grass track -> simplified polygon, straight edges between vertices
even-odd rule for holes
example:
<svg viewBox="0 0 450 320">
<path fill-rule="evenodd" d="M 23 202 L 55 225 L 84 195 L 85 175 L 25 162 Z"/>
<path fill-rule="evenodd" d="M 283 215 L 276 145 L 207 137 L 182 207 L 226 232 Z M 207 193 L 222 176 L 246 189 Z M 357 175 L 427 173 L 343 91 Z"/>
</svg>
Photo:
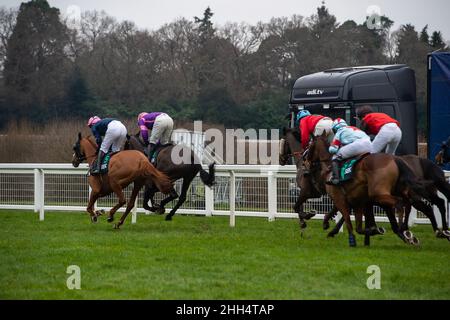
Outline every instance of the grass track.
<svg viewBox="0 0 450 320">
<path fill-rule="evenodd" d="M 129 218 L 121 231 L 114 231 L 104 218 L 97 224 L 91 224 L 85 213 L 47 213 L 45 222 L 39 222 L 36 213 L 15 211 L 0 211 L 3 222 L 0 237 L 0 299 L 275 299 L 279 300 L 320 299 L 450 299 L 450 267 L 450 245 L 448 241 L 435 238 L 430 226 L 419 226 L 412 229 L 422 242 L 421 248 L 413 248 L 404 244 L 389 231 L 386 236 L 372 239 L 372 248 L 363 247 L 363 237 L 357 236 L 358 248 L 348 248 L 346 234 L 341 234 L 335 239 L 327 239 L 319 221 L 311 222 L 305 238 L 301 238 L 296 220 L 278 220 L 270 224 L 266 219 L 237 217 L 236 228 L 230 229 L 226 217 L 201 217 L 175 216 L 174 221 L 166 223 L 161 216 L 139 216 L 137 225 L 131 225 Z M 66 267 L 77 264 L 81 269 L 81 290 L 68 290 L 66 286 Z M 368 290 L 365 284 L 369 275 L 366 271 L 369 265 L 378 265 L 381 269 L 381 290 Z"/>
</svg>

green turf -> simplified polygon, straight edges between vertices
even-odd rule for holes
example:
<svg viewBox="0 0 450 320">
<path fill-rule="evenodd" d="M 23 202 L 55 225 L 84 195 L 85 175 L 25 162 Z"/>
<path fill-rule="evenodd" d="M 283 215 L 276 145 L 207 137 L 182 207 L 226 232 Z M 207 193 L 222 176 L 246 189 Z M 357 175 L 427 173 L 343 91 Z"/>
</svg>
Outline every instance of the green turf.
<svg viewBox="0 0 450 320">
<path fill-rule="evenodd" d="M 211 217 L 176 216 L 172 222 L 165 222 L 161 216 L 139 216 L 137 225 L 131 225 L 130 218 L 120 231 L 116 231 L 102 218 L 98 224 L 91 224 L 86 214 L 78 213 L 47 213 L 45 222 L 38 221 L 38 215 L 30 212 L 0 211 L 3 223 L 0 235 L 0 299 L 449 299 L 450 257 L 450 242 L 434 237 L 430 226 L 420 226 L 412 229 L 422 242 L 421 248 L 412 248 L 403 243 L 390 232 L 386 236 L 372 239 L 372 248 L 363 247 L 363 238 L 358 236 L 358 248 L 348 248 L 346 232 L 335 239 L 327 239 L 319 221 L 311 222 L 305 237 L 301 238 L 296 220 L 278 220 L 272 223 L 262 218 L 236 218 L 236 229 L 229 228 L 227 217 Z M 68 290 L 66 284 L 68 265 L 78 265 L 81 269 L 81 290 Z M 367 290 L 367 267 L 376 264 L 381 268 L 381 290 Z"/>
</svg>

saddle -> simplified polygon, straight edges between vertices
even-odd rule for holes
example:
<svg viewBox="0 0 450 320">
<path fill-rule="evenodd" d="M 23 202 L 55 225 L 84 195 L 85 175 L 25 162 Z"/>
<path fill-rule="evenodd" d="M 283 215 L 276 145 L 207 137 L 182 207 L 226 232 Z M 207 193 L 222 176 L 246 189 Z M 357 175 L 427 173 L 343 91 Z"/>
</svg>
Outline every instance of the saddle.
<svg viewBox="0 0 450 320">
<path fill-rule="evenodd" d="M 359 155 L 359 156 L 344 160 L 339 162 L 339 179 L 340 183 L 346 182 L 351 180 L 353 178 L 354 172 L 354 168 L 359 162 L 371 154 L 369 153 L 364 153 L 366 154 Z"/>
<path fill-rule="evenodd" d="M 118 152 L 109 152 L 103 157 L 101 166 L 100 167 L 100 172 L 98 173 L 99 175 L 106 174 L 108 173 L 109 163 L 112 157 L 118 153 Z M 94 169 L 97 165 L 97 159 L 95 159 L 92 165 L 92 166 Z"/>
<path fill-rule="evenodd" d="M 164 145 L 160 144 L 157 145 L 155 150 L 154 153 L 153 159 L 154 159 L 152 163 L 155 167 L 157 167 L 157 163 L 159 154 L 162 150 L 170 146 L 173 146 L 173 143 L 171 142 L 169 143 Z"/>
</svg>

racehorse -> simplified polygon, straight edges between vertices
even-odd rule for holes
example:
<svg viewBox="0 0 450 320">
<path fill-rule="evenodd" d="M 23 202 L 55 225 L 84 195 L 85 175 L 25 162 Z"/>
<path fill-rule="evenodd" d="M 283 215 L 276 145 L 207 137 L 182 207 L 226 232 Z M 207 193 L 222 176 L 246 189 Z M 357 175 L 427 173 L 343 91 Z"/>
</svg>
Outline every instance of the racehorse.
<svg viewBox="0 0 450 320">
<path fill-rule="evenodd" d="M 307 226 L 305 220 L 308 220 L 315 216 L 315 214 L 304 212 L 304 203 L 309 199 L 321 198 L 322 196 L 326 194 L 325 185 L 317 183 L 318 179 L 314 179 L 309 175 L 305 175 L 303 169 L 303 157 L 304 151 L 301 145 L 300 133 L 298 129 L 293 129 L 283 128 L 283 137 L 280 141 L 280 157 L 279 162 L 281 166 L 287 165 L 291 157 L 293 156 L 297 170 L 296 180 L 297 185 L 300 189 L 300 194 L 294 206 L 294 211 L 298 214 L 299 218 L 300 228 L 304 230 Z M 334 207 L 330 215 L 337 213 Z"/>
<path fill-rule="evenodd" d="M 109 211 L 108 222 L 112 222 L 115 214 L 126 202 L 123 189 L 133 182 L 134 186 L 125 211 L 120 220 L 114 227 L 118 230 L 134 206 L 136 197 L 143 186 L 150 182 L 157 186 L 160 191 L 166 194 L 173 192 L 173 185 L 169 177 L 155 168 L 142 153 L 135 151 L 121 151 L 111 157 L 108 167 L 108 173 L 100 175 L 89 175 L 88 181 L 92 191 L 90 197 L 87 210 L 90 215 L 92 222 L 96 222 L 100 212 L 94 212 L 94 205 L 97 200 L 110 194 L 115 192 L 120 202 Z M 92 136 L 83 138 L 79 132 L 78 139 L 73 148 L 74 152 L 72 163 L 73 167 L 78 167 L 80 163 L 86 160 L 91 168 L 96 156 L 97 145 Z"/>
<path fill-rule="evenodd" d="M 403 241 L 416 245 L 416 237 L 412 238 L 412 232 L 401 233 L 395 215 L 395 208 L 401 209 L 404 205 L 404 199 L 409 199 L 414 196 L 417 200 L 422 194 L 426 194 L 426 183 L 419 182 L 409 167 L 400 158 L 386 154 L 372 154 L 367 156 L 355 165 L 353 179 L 340 186 L 326 185 L 326 191 L 332 199 L 337 209 L 342 213 L 349 235 L 349 246 L 357 246 L 350 217 L 351 207 L 355 212 L 358 233 L 368 236 L 368 230 L 362 230 L 362 216 L 366 213 L 366 224 L 373 226 L 374 222 L 372 211 L 364 211 L 370 206 L 377 204 L 385 210 L 391 224 L 392 229 Z M 314 137 L 309 149 L 307 159 L 313 168 L 317 168 L 322 183 L 327 182 L 331 160 L 331 155 L 328 151 L 329 144 L 325 136 Z M 394 194 L 401 194 L 400 198 Z"/>
<path fill-rule="evenodd" d="M 418 200 L 414 200 L 410 203 L 405 203 L 405 214 L 404 221 L 402 216 L 399 217 L 400 231 L 403 232 L 408 230 L 408 221 L 411 210 L 411 206 L 414 206 L 417 210 L 421 211 L 429 218 L 436 236 L 436 237 L 450 240 L 450 234 L 447 223 L 445 201 L 437 195 L 437 191 L 441 192 L 450 202 L 450 184 L 446 181 L 444 172 L 435 164 L 430 160 L 413 155 L 400 156 L 415 174 L 418 179 L 430 181 L 433 182 L 428 189 L 427 198 L 432 205 L 436 205 L 440 211 L 442 224 L 442 230 L 439 230 L 433 210 L 422 202 Z M 337 234 L 343 223 L 343 218 L 337 224 L 331 234 Z"/>
<path fill-rule="evenodd" d="M 175 192 L 171 193 L 169 197 L 163 199 L 159 206 L 155 206 L 154 196 L 158 189 L 153 183 L 146 185 L 144 195 L 144 201 L 143 205 L 144 209 L 161 214 L 165 214 L 165 205 L 170 202 L 178 198 L 177 202 L 165 219 L 170 221 L 178 209 L 186 200 L 187 192 L 194 178 L 200 173 L 200 178 L 205 185 L 212 187 L 215 181 L 215 163 L 209 164 L 209 173 L 204 170 L 195 154 L 190 148 L 183 146 L 168 145 L 162 148 L 158 153 L 156 161 L 156 168 L 166 174 L 173 182 L 182 178 L 183 180 L 180 196 Z M 124 149 L 136 150 L 144 154 L 145 146 L 141 141 L 138 134 L 129 137 Z M 188 163 L 175 164 L 172 158 L 173 151 L 182 159 L 188 154 Z M 151 199 L 152 207 L 147 204 Z M 178 150 L 174 150 L 176 146 Z"/>
</svg>

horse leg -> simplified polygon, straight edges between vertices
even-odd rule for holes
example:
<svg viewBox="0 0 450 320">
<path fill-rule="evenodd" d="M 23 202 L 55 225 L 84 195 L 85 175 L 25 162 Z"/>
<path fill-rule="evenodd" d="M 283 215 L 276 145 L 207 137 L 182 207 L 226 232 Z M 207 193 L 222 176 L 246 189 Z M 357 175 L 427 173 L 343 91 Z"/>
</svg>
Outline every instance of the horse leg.
<svg viewBox="0 0 450 320">
<path fill-rule="evenodd" d="M 336 215 L 338 211 L 336 207 L 334 205 L 332 209 L 332 210 L 324 216 L 323 225 L 323 230 L 328 230 L 330 227 L 329 220 L 334 218 Z"/>
<path fill-rule="evenodd" d="M 373 202 L 377 203 L 378 204 L 385 210 L 391 225 L 391 227 L 394 233 L 399 236 L 402 240 L 406 242 L 405 240 L 405 236 L 400 232 L 397 220 L 395 214 L 395 209 L 399 201 L 396 197 L 389 195 L 381 195 L 373 197 Z"/>
<path fill-rule="evenodd" d="M 373 211 L 373 206 L 374 205 L 371 204 L 367 205 L 367 206 L 364 214 L 366 223 L 366 230 L 369 230 L 370 236 L 383 235 L 384 235 L 386 231 L 383 227 L 377 227 L 374 214 Z"/>
<path fill-rule="evenodd" d="M 446 214 L 445 201 L 441 198 L 440 198 L 435 192 L 430 195 L 430 198 L 431 202 L 437 206 L 440 212 L 442 221 L 442 231 L 439 231 L 439 235 L 438 236 L 449 239 L 450 241 L 450 232 L 448 232 L 448 227 L 447 223 Z M 433 215 L 434 217 L 434 212 Z"/>
<path fill-rule="evenodd" d="M 128 202 L 127 207 L 119 222 L 115 225 L 115 229 L 118 229 L 123 225 L 126 218 L 129 213 L 133 208 L 135 206 L 135 202 L 137 195 L 138 197 L 139 192 L 143 186 L 143 183 L 134 182 L 134 186 L 132 192 L 132 193 Z"/>
<path fill-rule="evenodd" d="M 331 232 L 329 232 L 327 237 L 332 238 L 336 236 L 339 232 L 344 223 L 345 222 L 343 216 L 337 223 L 336 225 Z"/>
<path fill-rule="evenodd" d="M 350 215 L 352 213 L 348 204 L 345 200 L 345 197 L 342 195 L 331 194 L 329 193 L 331 195 L 337 209 L 342 213 L 345 224 L 346 224 L 349 237 L 349 246 L 352 247 L 356 247 L 357 245 L 355 236 L 353 232 L 353 228 Z M 327 190 L 328 192 L 328 187 Z"/>
<path fill-rule="evenodd" d="M 107 221 L 111 223 L 114 219 L 114 215 L 126 202 L 124 194 L 121 186 L 112 179 L 110 177 L 110 184 L 111 188 L 113 191 L 117 196 L 119 200 L 118 204 L 111 209 L 109 213 L 109 217 L 108 217 Z"/>
<path fill-rule="evenodd" d="M 309 216 L 304 214 L 304 209 L 303 205 L 305 201 L 309 198 L 301 194 L 300 194 L 294 206 L 294 212 L 298 213 L 299 221 L 300 228 L 301 230 L 306 229 L 307 225 L 305 221 Z"/>
<path fill-rule="evenodd" d="M 98 215 L 94 212 L 94 207 L 95 203 L 100 196 L 100 192 L 96 191 L 92 191 L 90 197 L 88 205 L 86 210 L 90 215 L 91 222 L 96 223 Z"/>
<path fill-rule="evenodd" d="M 154 212 L 160 207 L 155 205 L 154 197 L 156 192 L 157 192 L 157 188 L 152 184 L 147 184 L 146 186 L 145 184 L 144 195 L 143 204 L 143 208 L 148 211 Z M 151 201 L 152 205 L 152 207 L 151 208 L 148 204 L 149 199 Z"/>
<path fill-rule="evenodd" d="M 439 229 L 437 223 L 432 207 L 428 205 L 421 201 L 413 201 L 413 206 L 418 210 L 425 214 L 429 219 L 431 223 L 433 230 L 438 238 L 447 238 Z"/>
<path fill-rule="evenodd" d="M 156 211 L 161 215 L 165 213 L 165 205 L 174 200 L 178 198 L 179 197 L 177 192 L 173 189 L 170 194 L 167 198 L 163 199 L 158 210 Z M 166 220 L 171 220 L 167 218 L 166 216 Z"/>
<path fill-rule="evenodd" d="M 183 179 L 183 183 L 181 192 L 177 203 L 166 217 L 166 221 L 170 221 L 180 206 L 184 203 L 186 199 L 186 195 L 190 185 L 194 177 L 193 177 L 189 179 Z"/>
</svg>

